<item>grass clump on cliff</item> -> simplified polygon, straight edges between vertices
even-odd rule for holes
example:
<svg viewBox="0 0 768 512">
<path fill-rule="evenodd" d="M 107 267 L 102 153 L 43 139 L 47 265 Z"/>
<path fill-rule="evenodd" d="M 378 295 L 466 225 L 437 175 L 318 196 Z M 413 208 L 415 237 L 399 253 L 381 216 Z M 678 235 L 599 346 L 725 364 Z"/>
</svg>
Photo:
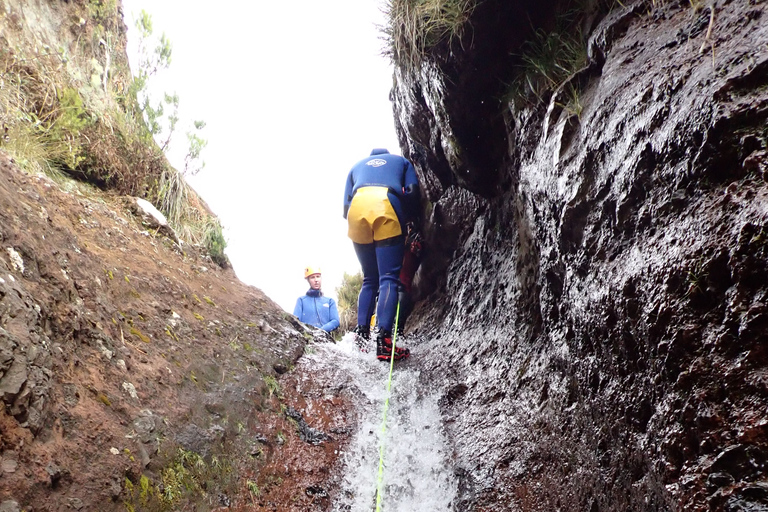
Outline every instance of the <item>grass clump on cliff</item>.
<svg viewBox="0 0 768 512">
<path fill-rule="evenodd" d="M 461 39 L 469 19 L 477 4 L 477 0 L 388 0 L 384 10 L 388 21 L 383 30 L 387 41 L 385 52 L 396 65 L 408 69 L 417 67 L 431 49 L 443 43 L 450 43 Z"/>
<path fill-rule="evenodd" d="M 166 94 L 162 101 L 153 104 L 146 93 L 147 80 L 158 70 L 170 64 L 171 44 L 163 35 L 157 44 L 148 45 L 134 78 L 127 62 L 125 30 L 116 0 L 90 0 L 85 3 L 58 3 L 52 10 L 52 23 L 62 23 L 64 28 L 58 40 L 40 40 L 41 35 L 31 27 L 6 26 L 9 18 L 0 19 L 7 43 L 0 50 L 0 148 L 6 152 L 27 172 L 47 174 L 57 179 L 67 175 L 122 194 L 144 197 L 159 207 L 183 241 L 204 247 L 218 264 L 226 265 L 225 244 L 220 224 L 207 207 L 185 183 L 183 173 L 193 173 L 204 167 L 199 155 L 207 142 L 198 134 L 204 123 L 196 121 L 194 130 L 186 134 L 189 148 L 182 172 L 172 168 L 164 154 L 178 123 L 178 96 Z M 148 41 L 152 34 L 151 18 L 143 12 L 137 23 L 137 29 Z M 155 142 L 155 137 L 162 137 L 162 146 Z"/>
<path fill-rule="evenodd" d="M 619 0 L 575 0 L 563 6 L 555 16 L 554 28 L 550 30 L 539 29 L 521 46 L 520 51 L 513 56 L 518 63 L 518 73 L 508 86 L 506 99 L 513 102 L 518 106 L 535 105 L 547 100 L 553 92 L 561 90 L 560 97 L 564 99 L 562 104 L 558 103 L 573 115 L 579 116 L 582 109 L 580 98 L 579 84 L 570 82 L 574 76 L 588 65 L 588 40 L 590 31 L 603 16 L 615 8 L 622 5 Z"/>
<path fill-rule="evenodd" d="M 569 77 L 587 64 L 587 51 L 586 40 L 580 30 L 562 30 L 552 31 L 537 30 L 534 38 L 524 44 L 521 54 L 522 62 L 522 89 L 519 94 L 541 100 L 546 91 L 552 91 L 561 85 Z"/>
</svg>

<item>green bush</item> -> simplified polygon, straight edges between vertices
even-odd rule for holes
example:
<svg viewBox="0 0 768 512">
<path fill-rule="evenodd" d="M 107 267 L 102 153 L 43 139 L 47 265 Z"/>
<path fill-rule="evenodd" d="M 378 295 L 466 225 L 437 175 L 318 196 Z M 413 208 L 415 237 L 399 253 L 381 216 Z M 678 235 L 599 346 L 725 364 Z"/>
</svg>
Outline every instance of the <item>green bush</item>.
<svg viewBox="0 0 768 512">
<path fill-rule="evenodd" d="M 224 252 L 227 244 L 223 234 L 223 229 L 218 219 L 210 216 L 206 224 L 204 246 L 215 263 L 222 267 L 228 266 L 229 261 Z"/>
<path fill-rule="evenodd" d="M 341 285 L 336 288 L 337 302 L 341 326 L 340 331 L 346 332 L 354 328 L 357 323 L 357 311 L 358 297 L 362 286 L 363 276 L 360 271 L 355 274 L 349 274 L 344 272 Z"/>
</svg>

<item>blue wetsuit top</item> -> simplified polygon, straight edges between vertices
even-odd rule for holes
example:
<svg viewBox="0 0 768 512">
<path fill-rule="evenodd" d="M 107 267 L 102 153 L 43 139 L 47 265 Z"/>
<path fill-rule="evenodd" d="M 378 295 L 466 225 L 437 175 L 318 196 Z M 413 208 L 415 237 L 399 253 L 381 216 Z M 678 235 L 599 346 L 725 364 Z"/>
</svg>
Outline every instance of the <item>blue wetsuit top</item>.
<svg viewBox="0 0 768 512">
<path fill-rule="evenodd" d="M 359 188 L 369 186 L 379 186 L 388 188 L 388 197 L 395 211 L 402 226 L 417 217 L 419 204 L 418 179 L 413 165 L 406 159 L 400 156 L 391 154 L 385 149 L 374 149 L 370 156 L 356 163 L 351 170 L 347 179 L 344 196 L 344 218 L 346 218 L 353 196 Z"/>
<path fill-rule="evenodd" d="M 336 304 L 333 299 L 323 296 L 321 291 L 310 289 L 305 295 L 298 298 L 293 313 L 301 322 L 320 328 L 325 331 L 329 332 L 338 328 L 340 324 L 338 312 Z"/>
</svg>

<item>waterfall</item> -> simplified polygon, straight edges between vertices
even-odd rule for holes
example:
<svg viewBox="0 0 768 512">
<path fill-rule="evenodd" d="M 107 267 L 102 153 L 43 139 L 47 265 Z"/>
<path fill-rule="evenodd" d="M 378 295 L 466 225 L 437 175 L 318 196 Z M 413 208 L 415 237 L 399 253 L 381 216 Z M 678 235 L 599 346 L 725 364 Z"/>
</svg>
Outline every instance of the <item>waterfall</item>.
<svg viewBox="0 0 768 512">
<path fill-rule="evenodd" d="M 457 492 L 457 481 L 451 464 L 450 449 L 445 437 L 437 396 L 422 379 L 417 360 L 427 354 L 421 354 L 418 346 L 411 346 L 412 358 L 395 363 L 385 430 L 382 434 L 382 419 L 390 364 L 375 360 L 375 349 L 366 354 L 359 351 L 353 341 L 353 335 L 347 334 L 340 343 L 318 345 L 313 353 L 306 356 L 305 361 L 313 371 L 305 373 L 329 379 L 330 386 L 344 386 L 356 399 L 357 430 L 344 452 L 340 454 L 343 468 L 339 476 L 341 490 L 333 505 L 333 512 L 369 512 L 374 510 L 379 466 L 379 448 L 383 435 L 384 451 L 383 491 L 380 510 L 390 512 L 422 510 L 454 510 Z"/>
</svg>

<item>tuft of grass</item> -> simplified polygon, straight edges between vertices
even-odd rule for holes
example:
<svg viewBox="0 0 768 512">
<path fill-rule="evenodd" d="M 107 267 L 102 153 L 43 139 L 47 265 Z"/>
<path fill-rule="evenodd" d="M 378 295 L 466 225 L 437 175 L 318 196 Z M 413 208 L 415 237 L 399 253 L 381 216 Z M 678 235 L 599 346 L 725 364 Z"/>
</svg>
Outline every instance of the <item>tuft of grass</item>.
<svg viewBox="0 0 768 512">
<path fill-rule="evenodd" d="M 566 86 L 565 92 L 567 101 L 563 104 L 557 103 L 567 111 L 569 115 L 574 116 L 580 119 L 583 109 L 578 88 L 571 83 Z"/>
<path fill-rule="evenodd" d="M 182 223 L 182 219 L 189 216 L 189 212 L 187 212 L 189 195 L 189 187 L 184 179 L 182 174 L 173 168 L 168 168 L 163 171 L 160 179 L 159 188 L 157 192 L 157 201 L 159 205 L 159 209 L 166 217 L 171 226 L 177 229 Z"/>
<path fill-rule="evenodd" d="M 275 377 L 271 375 L 264 376 L 264 381 L 268 389 L 270 398 L 274 395 L 280 397 L 281 393 L 280 387 Z"/>
<path fill-rule="evenodd" d="M 246 485 L 253 505 L 255 505 L 255 498 L 258 498 L 260 496 L 261 492 L 256 482 L 247 479 Z"/>
<path fill-rule="evenodd" d="M 516 57 L 520 64 L 516 77 L 508 86 L 506 100 L 514 102 L 519 107 L 537 105 L 549 98 L 550 93 L 566 85 L 577 72 L 588 65 L 587 43 L 590 27 L 603 15 L 618 7 L 625 6 L 620 0 L 574 0 L 556 15 L 555 28 L 550 31 L 538 29 L 532 38 L 524 43 Z M 579 97 L 580 92 L 577 85 L 568 84 L 568 89 L 564 91 L 569 97 L 568 102 L 562 106 L 572 115 L 581 116 L 582 106 Z"/>
<path fill-rule="evenodd" d="M 387 45 L 384 52 L 394 64 L 405 69 L 412 69 L 418 66 L 432 49 L 443 43 L 452 44 L 456 41 L 460 41 L 467 27 L 469 19 L 479 0 L 389 0 L 384 8 L 387 24 L 383 29 Z"/>
<path fill-rule="evenodd" d="M 560 30 L 552 32 L 538 30 L 532 40 L 525 43 L 520 56 L 522 61 L 522 71 L 516 91 L 519 99 L 526 101 L 533 99 L 537 102 L 541 102 L 546 92 L 554 90 L 561 85 L 572 75 L 587 64 L 587 44 L 586 39 L 580 30 Z"/>
<path fill-rule="evenodd" d="M 211 456 L 209 463 L 198 453 L 179 447 L 169 455 L 159 473 L 157 481 L 153 481 L 145 475 L 141 475 L 137 486 L 127 478 L 125 482 L 125 492 L 127 499 L 124 503 L 127 510 L 149 510 L 161 512 L 169 512 L 175 510 L 187 510 L 191 500 L 198 502 L 205 499 L 217 489 L 223 490 L 223 485 L 228 485 L 232 475 L 232 467 L 228 461 L 223 461 L 217 456 Z"/>
</svg>

